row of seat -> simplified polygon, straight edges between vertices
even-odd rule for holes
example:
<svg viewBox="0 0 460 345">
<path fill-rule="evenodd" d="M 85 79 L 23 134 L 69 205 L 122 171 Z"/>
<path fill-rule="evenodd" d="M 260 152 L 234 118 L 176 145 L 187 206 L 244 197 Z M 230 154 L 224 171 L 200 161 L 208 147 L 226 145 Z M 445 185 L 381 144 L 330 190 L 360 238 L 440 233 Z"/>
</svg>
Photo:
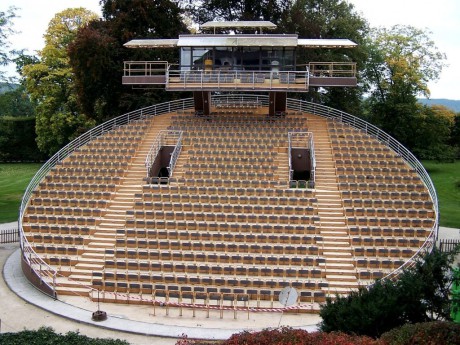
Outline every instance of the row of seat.
<svg viewBox="0 0 460 345">
<path fill-rule="evenodd" d="M 225 144 L 230 144 L 234 146 L 242 145 L 267 144 L 272 144 L 273 138 L 269 137 L 259 138 L 253 138 L 244 136 L 238 137 L 233 137 L 227 138 L 208 136 L 194 136 L 186 131 L 185 130 L 183 137 L 183 145 L 191 145 L 195 143 L 212 144 L 218 145 Z M 281 142 L 285 142 L 287 139 L 287 133 L 284 133 L 285 137 L 283 137 Z"/>
<path fill-rule="evenodd" d="M 402 175 L 404 176 L 396 175 L 388 175 L 370 174 L 366 175 L 356 174 L 338 174 L 337 177 L 339 182 L 357 183 L 364 182 L 385 183 L 392 184 L 396 184 L 404 183 L 408 184 L 417 183 L 421 183 L 420 177 L 415 175 Z"/>
<path fill-rule="evenodd" d="M 354 174 L 359 175 L 385 175 L 383 176 L 390 175 L 395 175 L 400 176 L 416 174 L 413 168 L 407 167 L 388 167 L 390 168 L 385 167 L 371 166 L 373 167 L 350 166 L 345 167 L 341 166 L 336 168 L 337 174 L 352 175 Z"/>
<path fill-rule="evenodd" d="M 139 267 L 135 270 L 150 270 L 149 265 L 153 262 L 170 262 L 174 263 L 187 262 L 190 264 L 203 263 L 227 264 L 238 265 L 254 265 L 275 267 L 276 266 L 289 266 L 301 268 L 314 268 L 318 269 L 325 263 L 325 259 L 321 256 L 301 256 L 294 254 L 283 254 L 277 253 L 262 255 L 264 254 L 255 255 L 247 253 L 243 254 L 234 252 L 220 252 L 216 251 L 212 252 L 179 251 L 138 248 L 122 247 L 124 248 L 108 249 L 105 250 L 105 269 L 114 268 L 125 270 L 129 267 Z"/>
<path fill-rule="evenodd" d="M 143 185 L 142 187 L 144 199 L 149 193 L 153 199 L 158 194 L 162 195 L 162 200 L 178 201 L 168 197 L 169 194 L 174 195 L 180 194 L 181 196 L 188 195 L 199 195 L 200 199 L 206 202 L 206 194 L 210 197 L 217 194 L 220 197 L 231 196 L 236 195 L 249 197 L 254 196 L 263 197 L 296 198 L 301 199 L 314 197 L 314 191 L 309 189 L 276 188 L 272 189 L 250 187 L 248 188 L 241 187 L 237 188 L 233 187 L 197 186 L 190 186 L 179 184 L 183 180 L 170 180 L 171 184 Z M 244 200 L 240 200 L 239 202 L 244 202 Z M 284 204 L 283 200 L 279 201 Z M 285 204 L 288 204 L 287 199 Z"/>
<path fill-rule="evenodd" d="M 333 151 L 342 154 L 358 154 L 362 153 L 371 154 L 378 154 L 378 153 L 382 154 L 386 154 L 391 153 L 394 157 L 395 153 L 388 147 L 384 146 L 366 146 L 362 147 L 352 146 L 337 145 L 333 145 L 332 148 Z"/>
<path fill-rule="evenodd" d="M 377 208 L 371 207 L 354 207 L 345 207 L 344 211 L 346 216 L 358 216 L 381 217 L 385 217 L 392 218 L 396 217 L 409 218 L 419 218 L 423 219 L 430 218 L 432 219 L 434 216 L 434 210 L 418 209 L 393 208 L 389 208 L 381 207 Z"/>
<path fill-rule="evenodd" d="M 169 181 L 175 183 L 181 184 L 186 186 L 203 187 L 215 187 L 238 188 L 277 188 L 279 185 L 284 186 L 283 182 L 273 180 L 269 180 L 235 179 L 234 180 L 219 178 L 184 178 L 170 178 Z"/>
<path fill-rule="evenodd" d="M 31 199 L 30 203 L 34 206 L 40 206 L 67 207 L 90 208 L 98 208 L 103 209 L 108 208 L 109 200 L 103 199 L 94 199 L 62 198 L 47 198 L 37 197 Z"/>
<path fill-rule="evenodd" d="M 432 203 L 429 193 L 426 190 L 422 191 L 399 191 L 377 190 L 340 190 L 343 199 L 351 199 L 356 200 L 363 199 L 371 199 L 376 200 L 380 199 L 385 200 L 403 200 L 420 201 Z"/>
<path fill-rule="evenodd" d="M 67 207 L 57 206 L 41 206 L 29 205 L 26 211 L 28 215 L 53 215 L 57 216 L 62 215 L 79 217 L 77 216 L 92 217 L 101 217 L 105 211 L 104 209 L 96 208 Z"/>
<path fill-rule="evenodd" d="M 179 231 L 175 230 L 147 229 L 128 228 L 126 229 L 117 229 L 117 237 L 121 236 L 127 240 L 131 238 L 144 239 L 165 239 L 174 240 L 197 241 L 235 242 L 252 243 L 282 243 L 305 244 L 315 244 L 319 241 L 323 241 L 321 236 L 313 235 L 290 233 L 286 234 L 256 233 L 250 233 L 217 232 Z"/>
<path fill-rule="evenodd" d="M 359 246 L 376 247 L 383 250 L 387 250 L 392 247 L 415 247 L 420 245 L 420 242 L 425 243 L 425 238 L 421 239 L 412 237 L 413 238 L 406 238 L 384 237 L 367 237 L 362 236 L 358 237 L 351 237 L 351 245 L 355 247 Z"/>
<path fill-rule="evenodd" d="M 216 168 L 216 170 L 212 170 L 190 169 L 183 174 L 183 178 L 188 179 L 215 179 L 232 181 L 233 180 L 275 180 L 275 175 L 269 167 L 267 170 L 265 166 L 259 165 L 257 170 L 253 171 L 252 169 L 241 169 L 241 165 L 235 165 L 233 171 L 222 168 L 223 169 Z M 223 164 L 218 164 L 218 166 L 223 166 Z M 184 168 L 188 168 L 185 165 Z"/>
<path fill-rule="evenodd" d="M 25 233 L 31 233 L 54 234 L 66 235 L 83 236 L 87 236 L 91 235 L 94 231 L 88 227 L 82 226 L 55 225 L 41 224 L 23 224 L 23 228 Z"/>
<path fill-rule="evenodd" d="M 103 191 L 81 190 L 64 190 L 66 189 L 59 190 L 38 188 L 34 190 L 33 195 L 34 193 L 34 198 L 37 197 L 41 198 L 62 199 L 66 198 L 71 199 L 76 199 L 83 200 L 81 199 L 92 200 L 111 200 L 113 193 L 108 191 L 104 192 Z"/>
<path fill-rule="evenodd" d="M 51 224 L 49 225 L 55 224 L 68 225 L 70 226 L 74 225 L 89 226 L 94 226 L 99 223 L 100 219 L 97 219 L 92 217 L 88 217 L 68 215 L 57 215 L 59 216 L 51 215 L 42 215 L 26 214 L 23 219 L 23 222 L 27 223 L 38 224 Z"/>
<path fill-rule="evenodd" d="M 201 163 L 185 163 L 183 166 L 184 169 L 192 170 L 192 172 L 198 172 L 211 174 L 212 172 L 227 173 L 228 178 L 233 178 L 238 176 L 238 174 L 245 173 L 247 174 L 264 172 L 265 171 L 276 171 L 279 166 L 268 163 L 269 164 L 262 164 L 254 162 L 250 162 L 246 163 L 244 162 L 220 163 L 203 162 Z"/>
<path fill-rule="evenodd" d="M 418 209 L 431 210 L 433 209 L 433 205 L 432 201 L 412 200 L 390 199 L 353 199 L 346 198 L 342 199 L 344 207 L 358 207 L 377 208 L 381 207 L 399 209 Z"/>
<path fill-rule="evenodd" d="M 58 166 L 54 166 L 49 174 L 53 174 L 67 176 L 92 176 L 90 175 L 99 176 L 124 176 L 127 170 L 120 168 L 90 168 L 74 167 L 70 166 L 66 167 Z"/>
<path fill-rule="evenodd" d="M 166 226 L 179 226 L 179 224 L 174 224 L 180 221 L 215 222 L 240 223 L 248 223 L 248 227 L 252 224 L 270 224 L 274 225 L 281 224 L 299 225 L 304 224 L 313 224 L 320 221 L 319 216 L 311 215 L 287 215 L 265 214 L 228 213 L 222 212 L 204 212 L 184 211 L 184 212 L 144 210 L 131 210 L 127 211 L 127 218 L 139 218 L 160 220 L 171 221 L 171 223 L 166 222 Z M 362 218 L 348 217 L 348 223 L 352 225 L 355 224 L 362 224 Z M 412 221 L 411 219 L 403 220 L 395 219 L 391 219 L 391 224 L 396 223 L 401 224 Z M 384 223 L 381 219 L 376 218 L 376 225 Z M 369 220 L 369 226 L 375 221 Z M 45 215 L 45 219 L 52 216 Z M 29 215 L 30 218 L 37 215 Z M 426 219 L 423 221 L 429 221 L 432 219 Z M 61 218 L 66 216 L 57 216 Z M 42 217 L 40 214 L 38 217 Z"/>
<path fill-rule="evenodd" d="M 221 163 L 228 164 L 250 164 L 254 165 L 255 164 L 268 163 L 272 164 L 275 161 L 273 157 L 226 157 L 204 156 L 188 156 L 188 163 L 192 164 L 196 163 L 201 164 L 201 163 L 212 164 L 217 164 Z"/>
<path fill-rule="evenodd" d="M 413 248 L 409 248 L 410 244 L 409 242 L 401 249 L 399 248 L 388 248 L 366 247 L 353 247 L 353 255 L 356 257 L 367 257 L 367 258 L 380 256 L 379 257 L 404 258 L 411 258 L 417 251 L 419 247 L 414 245 Z"/>
<path fill-rule="evenodd" d="M 27 237 L 30 243 L 33 241 L 34 245 L 41 244 L 53 244 L 74 245 L 81 245 L 88 244 L 88 238 L 80 236 L 67 235 L 67 236 L 63 235 L 51 234 L 40 234 L 34 233 L 36 234 L 27 234 Z"/>
<path fill-rule="evenodd" d="M 404 227 L 402 228 L 408 227 L 417 228 L 421 227 L 426 228 L 432 228 L 434 221 L 432 218 L 421 219 L 415 218 L 393 218 L 363 217 L 347 217 L 347 224 L 352 225 L 350 226 L 356 225 L 365 226 L 378 227 L 376 226 L 386 227 L 390 226 L 395 228 Z"/>
<path fill-rule="evenodd" d="M 53 190 L 57 191 L 62 190 L 70 191 L 68 190 L 81 191 L 89 191 L 93 192 L 95 191 L 106 192 L 104 191 L 113 192 L 117 189 L 117 185 L 113 183 L 108 184 L 104 183 L 90 183 L 68 182 L 52 182 L 44 181 L 39 183 L 39 187 L 42 189 Z"/>
<path fill-rule="evenodd" d="M 120 184 L 122 178 L 119 176 L 87 175 L 77 175 L 65 174 L 67 175 L 61 174 L 48 174 L 45 178 L 45 182 L 78 183 L 84 183 L 89 184 L 87 183 L 104 184 Z"/>
<path fill-rule="evenodd" d="M 410 192 L 414 191 L 421 192 L 426 192 L 426 188 L 424 184 L 420 183 L 412 183 L 408 184 L 404 183 L 387 183 L 381 182 L 383 183 L 369 182 L 339 182 L 339 188 L 343 190 L 375 190 L 391 192 L 392 191 L 399 191 Z"/>
<path fill-rule="evenodd" d="M 339 166 L 348 167 L 353 166 L 370 167 L 374 167 L 376 166 L 382 168 L 391 168 L 395 167 L 402 168 L 406 167 L 406 163 L 400 160 L 396 160 L 395 158 L 382 160 L 380 159 L 369 159 L 335 159 L 336 166 L 341 167 Z"/>
<path fill-rule="evenodd" d="M 112 271 L 105 269 L 104 274 L 104 279 L 110 279 L 114 277 L 118 279 L 126 280 L 130 274 L 134 280 L 139 279 L 142 272 L 149 271 L 154 277 L 158 271 L 164 274 L 175 273 L 182 273 L 188 275 L 198 274 L 202 277 L 212 275 L 217 275 L 227 277 L 250 277 L 253 279 L 257 277 L 311 279 L 325 278 L 325 276 L 319 268 L 308 268 L 287 266 L 283 267 L 252 266 L 250 265 L 240 266 L 230 265 L 199 263 L 167 262 L 169 263 L 152 263 L 148 261 L 138 261 L 132 260 L 127 262 L 126 266 L 129 273 L 125 270 L 119 269 Z"/>
<path fill-rule="evenodd" d="M 265 145 L 261 145 L 263 146 L 258 148 L 254 150 L 218 150 L 213 148 L 211 149 L 200 149 L 196 150 L 194 149 L 190 149 L 187 151 L 188 155 L 194 156 L 213 157 L 219 157 L 224 158 L 229 157 L 231 158 L 236 157 L 240 158 L 265 157 L 270 157 L 275 158 L 279 153 L 271 147 L 270 149 Z"/>
<path fill-rule="evenodd" d="M 215 200 L 215 203 L 189 202 L 178 202 L 158 201 L 154 202 L 144 201 L 136 201 L 134 205 L 134 209 L 139 210 L 145 210 L 187 212 L 191 211 L 196 212 L 236 213 L 276 215 L 310 215 L 317 214 L 317 209 L 311 206 L 296 206 L 276 204 L 270 202 L 261 205 L 257 203 L 251 204 L 241 204 L 237 201 L 244 198 L 234 197 L 228 198 L 229 204 L 225 203 L 218 203 L 219 200 L 223 201 L 227 198 L 215 196 L 217 197 L 208 199 L 211 201 Z M 278 198 L 269 198 L 269 200 L 274 200 L 278 201 Z M 420 212 L 426 210 L 419 210 Z M 257 197 L 252 198 L 257 199 Z"/>
<path fill-rule="evenodd" d="M 246 233 L 253 233 L 276 234 L 282 233 L 295 234 L 319 234 L 319 229 L 313 224 L 304 223 L 302 224 L 278 224 L 238 223 L 217 222 L 205 221 L 192 221 L 186 220 L 182 221 L 170 220 L 156 220 L 132 217 L 125 220 L 126 228 L 147 229 L 153 229 L 162 230 L 164 229 L 182 231 L 180 230 L 207 232 L 223 232 Z"/>
<path fill-rule="evenodd" d="M 94 168 L 105 169 L 103 168 L 112 169 L 119 169 L 117 168 L 127 169 L 129 164 L 129 162 L 125 161 L 77 161 L 65 160 L 57 164 L 58 167 L 72 167 L 89 168 L 93 169 Z"/>
<path fill-rule="evenodd" d="M 114 296 L 116 297 L 101 295 L 100 300 L 110 302 L 123 301 L 124 298 L 129 299 L 132 294 L 141 294 L 135 298 L 138 303 L 142 301 L 142 295 L 150 295 L 156 300 L 162 297 L 169 301 L 171 299 L 189 299 L 193 300 L 192 305 L 196 302 L 196 306 L 220 306 L 225 300 L 230 301 L 238 301 L 245 304 L 248 300 L 261 301 L 259 300 L 272 301 L 277 301 L 279 291 L 275 290 L 259 289 L 240 287 L 206 286 L 208 285 L 184 285 L 156 284 L 140 282 L 110 281 L 106 280 L 94 279 L 92 285 L 94 289 L 118 293 L 129 294 L 121 296 Z M 319 290 L 309 291 L 301 291 L 298 298 L 298 302 L 309 303 L 320 303 L 325 301 L 325 292 Z M 281 284 L 279 289 L 284 287 L 289 286 L 287 282 L 285 286 Z M 151 300 L 145 303 L 151 304 Z M 270 286 L 276 287 L 275 284 Z"/>
<path fill-rule="evenodd" d="M 357 235 L 367 237 L 378 237 L 382 236 L 386 237 L 399 238 L 403 237 L 406 238 L 410 238 L 415 237 L 424 238 L 428 237 L 431 233 L 431 229 L 425 228 L 417 228 L 415 229 L 411 227 L 407 228 L 395 227 L 379 227 L 357 226 L 349 226 L 349 233 L 352 237 Z"/>
</svg>

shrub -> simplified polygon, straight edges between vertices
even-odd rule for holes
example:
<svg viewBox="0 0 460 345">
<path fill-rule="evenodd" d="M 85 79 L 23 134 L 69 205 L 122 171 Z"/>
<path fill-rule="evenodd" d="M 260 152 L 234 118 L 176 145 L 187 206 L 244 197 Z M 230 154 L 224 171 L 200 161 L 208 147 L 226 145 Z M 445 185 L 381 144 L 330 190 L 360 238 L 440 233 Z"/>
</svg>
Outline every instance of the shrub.
<svg viewBox="0 0 460 345">
<path fill-rule="evenodd" d="M 438 321 L 430 322 L 414 324 L 407 324 L 383 334 L 380 339 L 385 343 L 389 345 L 427 345 L 450 344 L 460 344 L 460 325 L 452 322 Z"/>
</svg>

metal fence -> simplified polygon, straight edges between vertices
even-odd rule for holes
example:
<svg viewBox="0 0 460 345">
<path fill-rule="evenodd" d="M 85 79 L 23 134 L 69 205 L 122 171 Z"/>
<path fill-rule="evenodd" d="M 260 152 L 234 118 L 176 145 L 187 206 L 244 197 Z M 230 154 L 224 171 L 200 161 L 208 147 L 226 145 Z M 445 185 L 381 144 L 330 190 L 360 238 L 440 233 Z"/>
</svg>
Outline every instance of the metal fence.
<svg viewBox="0 0 460 345">
<path fill-rule="evenodd" d="M 0 230 L 0 244 L 14 243 L 19 242 L 19 233 L 18 229 L 13 229 L 15 228 L 11 229 Z"/>
<path fill-rule="evenodd" d="M 438 242 L 438 247 L 441 252 L 448 252 L 452 251 L 457 248 L 460 244 L 460 240 L 458 239 L 443 239 Z"/>
</svg>

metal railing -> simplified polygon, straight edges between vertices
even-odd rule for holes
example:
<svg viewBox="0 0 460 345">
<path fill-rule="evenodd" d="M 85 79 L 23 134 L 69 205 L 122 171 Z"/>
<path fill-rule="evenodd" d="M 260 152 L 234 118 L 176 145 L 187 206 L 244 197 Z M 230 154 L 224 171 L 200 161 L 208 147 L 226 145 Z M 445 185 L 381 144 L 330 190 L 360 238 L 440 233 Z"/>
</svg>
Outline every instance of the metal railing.
<svg viewBox="0 0 460 345">
<path fill-rule="evenodd" d="M 151 147 L 147 155 L 146 159 L 145 164 L 147 171 L 147 177 L 151 177 L 151 170 L 154 163 L 162 147 L 168 145 L 174 145 L 175 147 L 171 155 L 170 161 L 168 167 L 168 176 L 171 177 L 179 154 L 181 150 L 182 146 L 182 137 L 183 131 L 171 130 L 161 130 L 158 135 Z"/>
<path fill-rule="evenodd" d="M 37 275 L 48 277 L 47 281 L 43 280 L 42 283 L 55 290 L 56 270 L 48 265 L 41 257 L 34 252 L 24 233 L 22 221 L 25 211 L 33 192 L 53 167 L 59 163 L 77 149 L 99 136 L 120 126 L 151 117 L 180 110 L 188 110 L 193 108 L 193 98 L 171 101 L 148 107 L 125 114 L 108 121 L 88 131 L 65 146 L 45 163 L 34 176 L 26 189 L 19 210 L 19 224 L 20 244 L 24 258 Z M 439 216 L 437 195 L 433 184 L 426 170 L 413 154 L 395 139 L 375 126 L 361 119 L 349 114 L 326 106 L 295 99 L 287 99 L 287 110 L 305 112 L 348 124 L 363 131 L 389 147 L 399 155 L 410 166 L 417 172 L 427 189 L 434 204 L 435 220 L 432 230 L 426 241 L 413 257 L 402 266 L 388 276 L 394 277 L 423 253 L 433 248 L 436 240 L 439 226 Z M 212 97 L 212 102 L 255 102 L 263 106 L 268 106 L 269 100 L 267 95 L 243 95 L 217 95 Z"/>
<path fill-rule="evenodd" d="M 174 169 L 176 165 L 177 160 L 182 149 L 182 143 L 183 131 L 177 131 L 178 135 L 176 143 L 174 150 L 171 155 L 170 162 L 168 168 L 168 177 L 172 177 Z"/>
<path fill-rule="evenodd" d="M 310 174 L 310 179 L 308 184 L 309 188 L 314 188 L 315 180 L 315 176 L 316 164 L 314 148 L 313 133 L 309 132 L 288 132 L 288 146 L 289 168 L 289 175 L 290 185 L 293 178 L 292 158 L 292 148 L 304 148 L 309 150 L 310 154 L 310 167 L 311 165 Z"/>
<path fill-rule="evenodd" d="M 348 62 L 311 62 L 307 65 L 311 76 L 316 77 L 338 77 L 336 78 L 345 77 L 356 77 L 356 63 Z"/>
<path fill-rule="evenodd" d="M 166 89 L 173 89 L 181 88 L 186 89 L 196 87 L 211 87 L 216 90 L 223 89 L 286 89 L 302 91 L 308 90 L 309 86 L 309 75 L 308 71 L 258 71 L 236 70 L 175 70 L 168 70 L 166 78 Z"/>
</svg>

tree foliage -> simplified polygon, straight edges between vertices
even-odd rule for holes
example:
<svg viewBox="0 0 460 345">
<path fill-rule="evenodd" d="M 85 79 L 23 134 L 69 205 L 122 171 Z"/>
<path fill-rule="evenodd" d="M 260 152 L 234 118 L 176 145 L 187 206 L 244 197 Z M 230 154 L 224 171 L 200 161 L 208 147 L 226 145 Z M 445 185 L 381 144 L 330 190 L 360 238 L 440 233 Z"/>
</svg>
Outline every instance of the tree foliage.
<svg viewBox="0 0 460 345">
<path fill-rule="evenodd" d="M 436 116 L 429 108 L 420 106 L 417 101 L 419 95 L 429 96 L 428 82 L 437 79 L 445 64 L 445 55 L 439 51 L 429 36 L 429 32 L 410 26 L 396 25 L 389 29 L 385 28 L 380 28 L 372 30 L 366 45 L 369 57 L 364 70 L 364 79 L 370 96 L 367 102 L 371 121 L 385 131 L 393 136 L 411 150 L 423 153 L 422 157 L 430 157 L 439 156 L 438 152 L 442 152 L 442 146 L 433 139 L 446 129 L 442 118 Z M 439 123 L 440 127 L 432 126 L 435 122 Z M 433 146 L 427 146 L 431 142 L 435 142 Z M 427 147 L 433 152 L 427 153 Z M 449 133 L 444 133 L 449 139 Z"/>
<path fill-rule="evenodd" d="M 14 52 L 8 50 L 10 47 L 9 36 L 15 33 L 13 26 L 13 21 L 16 16 L 16 7 L 10 7 L 5 11 L 0 11 L 0 66 L 5 66 L 9 64 L 12 60 L 12 53 Z M 4 71 L 0 71 L 0 82 L 6 82 L 7 78 Z"/>
<path fill-rule="evenodd" d="M 362 288 L 345 297 L 337 296 L 335 300 L 328 298 L 325 305 L 321 307 L 320 314 L 323 320 L 320 327 L 324 332 L 339 331 L 351 334 L 366 335 L 373 337 L 378 337 L 382 334 L 396 327 L 402 326 L 406 323 L 416 323 L 437 320 L 450 320 L 450 309 L 451 301 L 450 290 L 453 280 L 451 268 L 455 255 L 459 252 L 443 253 L 435 249 L 430 253 L 426 254 L 423 259 L 416 261 L 415 265 L 403 271 L 396 281 L 387 279 L 377 281 L 368 288 Z"/>
<path fill-rule="evenodd" d="M 134 89 L 130 86 L 122 85 L 123 61 L 168 61 L 173 62 L 178 60 L 177 51 L 166 50 L 128 49 L 122 45 L 133 38 L 176 38 L 179 34 L 188 31 L 181 19 L 181 11 L 176 4 L 168 0 L 153 1 L 145 0 L 101 0 L 103 16 L 102 20 L 91 22 L 88 26 L 81 29 L 69 48 L 70 62 L 76 77 L 75 84 L 77 90 L 79 107 L 89 116 L 98 122 L 104 121 L 117 115 L 159 102 L 170 99 L 174 96 L 162 90 Z"/>
<path fill-rule="evenodd" d="M 40 61 L 30 60 L 33 62 L 22 67 L 22 74 L 25 79 L 25 85 L 33 101 L 37 103 L 36 112 L 36 124 L 37 142 L 40 150 L 51 155 L 74 138 L 95 124 L 89 120 L 78 110 L 74 85 L 74 75 L 70 67 L 67 52 L 67 47 L 74 38 L 79 28 L 97 17 L 97 15 L 83 8 L 66 9 L 56 14 L 49 24 L 45 36 L 45 46 L 39 53 Z"/>
</svg>

